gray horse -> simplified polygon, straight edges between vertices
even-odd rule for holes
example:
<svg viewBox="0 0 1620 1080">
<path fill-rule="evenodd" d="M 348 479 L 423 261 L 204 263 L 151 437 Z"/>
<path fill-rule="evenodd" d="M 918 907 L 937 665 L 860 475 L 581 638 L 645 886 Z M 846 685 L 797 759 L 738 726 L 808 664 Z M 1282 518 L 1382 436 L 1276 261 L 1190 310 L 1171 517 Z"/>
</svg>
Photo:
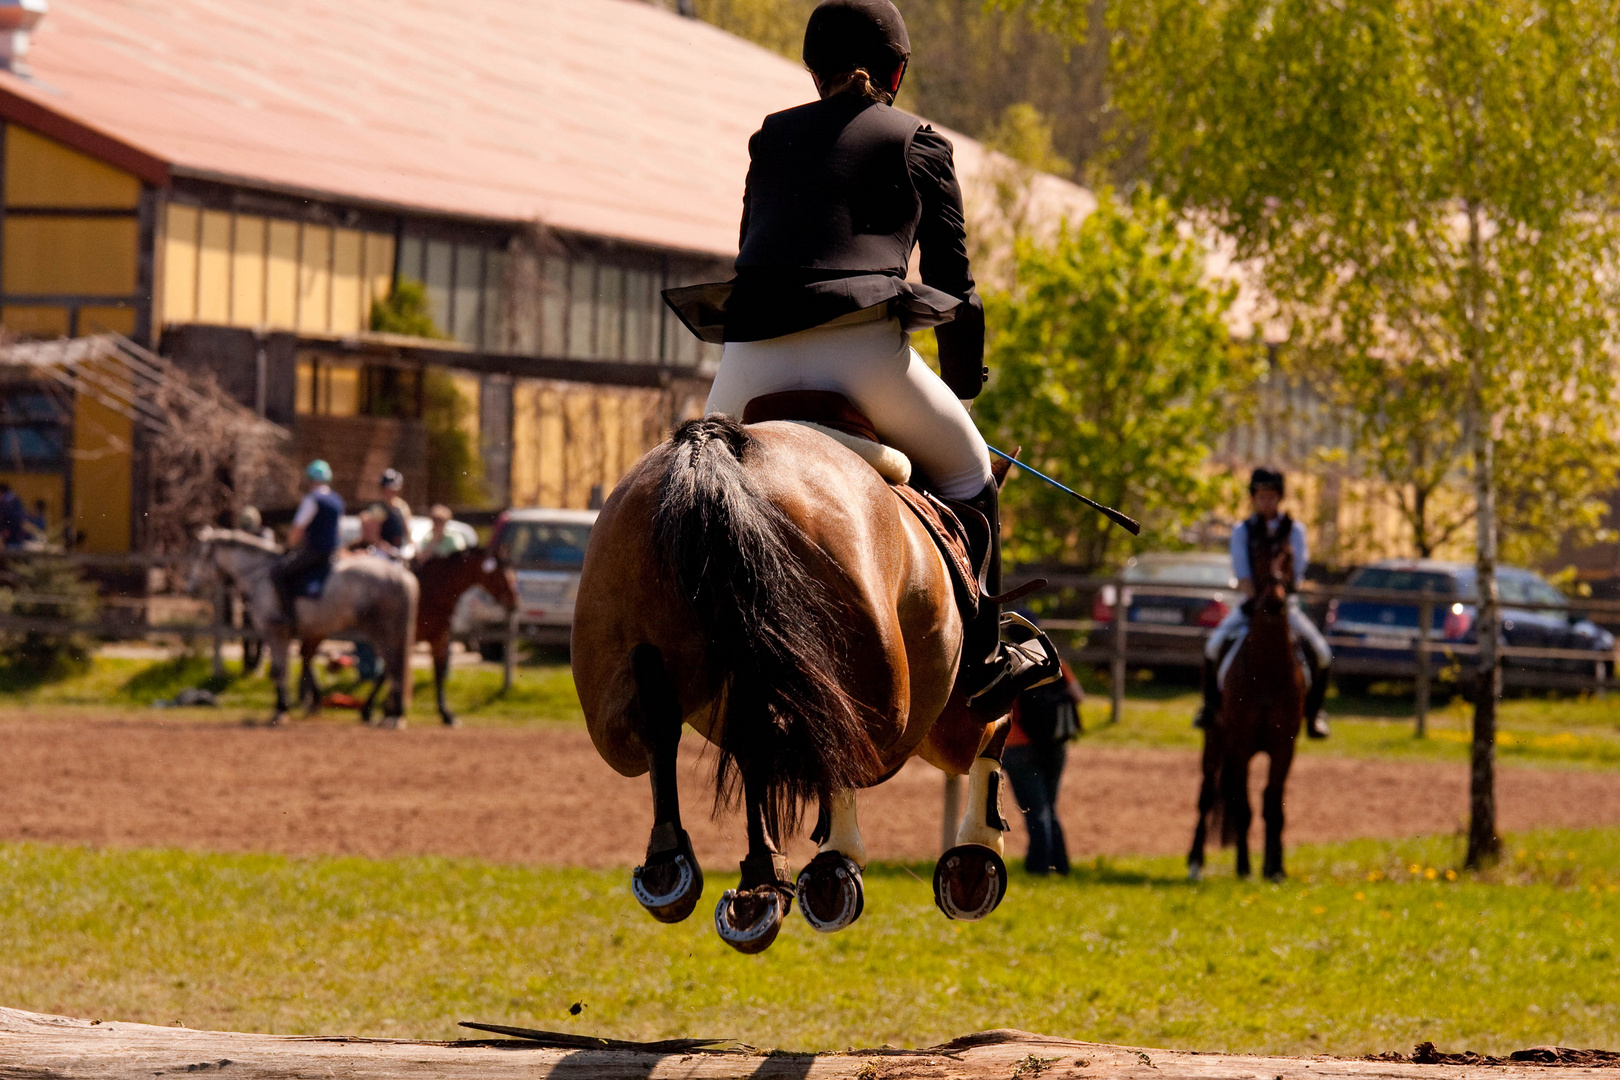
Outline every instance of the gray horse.
<svg viewBox="0 0 1620 1080">
<path fill-rule="evenodd" d="M 419 591 L 416 579 L 405 566 L 379 557 L 358 555 L 336 560 L 319 599 L 298 598 L 296 630 L 303 659 L 299 697 L 316 688 L 312 665 L 320 641 L 335 636 L 370 642 L 385 665 L 381 681 L 391 685 L 385 705 L 384 726 L 403 727 L 411 689 L 409 662 L 413 647 Z M 201 566 L 212 567 L 247 597 L 253 624 L 270 646 L 271 675 L 276 691 L 276 711 L 271 723 L 280 724 L 289 717 L 286 677 L 293 629 L 278 621 L 279 601 L 269 572 L 282 553 L 280 546 L 246 532 L 205 527 L 198 534 Z"/>
</svg>

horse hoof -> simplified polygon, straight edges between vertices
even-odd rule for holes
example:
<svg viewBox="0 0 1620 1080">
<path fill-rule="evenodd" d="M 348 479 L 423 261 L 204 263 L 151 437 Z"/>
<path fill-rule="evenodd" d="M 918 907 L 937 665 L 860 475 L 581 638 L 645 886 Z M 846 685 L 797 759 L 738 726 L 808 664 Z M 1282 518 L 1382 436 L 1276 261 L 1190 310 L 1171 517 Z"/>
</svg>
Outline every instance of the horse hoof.
<svg viewBox="0 0 1620 1080">
<path fill-rule="evenodd" d="M 694 911 L 704 889 L 704 878 L 686 837 L 683 832 L 680 837 L 681 848 L 673 853 L 664 853 L 650 859 L 646 865 L 636 867 L 632 873 L 632 892 L 639 903 L 660 922 L 673 923 L 683 921 Z"/>
<path fill-rule="evenodd" d="M 1287 878 L 1286 873 L 1280 869 L 1269 871 L 1264 874 L 1265 879 L 1270 883 L 1277 884 L 1283 883 Z"/>
<path fill-rule="evenodd" d="M 864 890 L 861 869 L 853 861 L 838 851 L 826 851 L 818 854 L 799 874 L 796 884 L 796 897 L 805 918 L 816 931 L 830 933 L 847 928 L 859 918 L 864 908 Z"/>
<path fill-rule="evenodd" d="M 404 730 L 407 725 L 405 717 L 385 717 L 381 722 L 379 726 L 385 730 Z"/>
<path fill-rule="evenodd" d="M 1189 864 L 1187 874 L 1188 881 L 1191 883 L 1196 883 L 1200 882 L 1203 875 L 1204 868 L 1202 864 Z"/>
<path fill-rule="evenodd" d="M 936 865 L 933 881 L 935 903 L 945 915 L 953 920 L 976 921 L 990 914 L 1004 898 L 1007 887 L 1007 869 L 1000 855 L 991 848 L 977 844 L 960 844 L 946 851 Z"/>
<path fill-rule="evenodd" d="M 441 721 L 444 727 L 455 728 L 460 727 L 460 721 L 458 717 L 448 713 L 441 714 Z"/>
<path fill-rule="evenodd" d="M 715 909 L 715 927 L 721 939 L 743 954 L 757 954 L 768 948 L 778 936 L 786 911 L 782 892 L 776 886 L 766 885 L 746 891 L 726 890 Z"/>
<path fill-rule="evenodd" d="M 269 726 L 283 726 L 289 721 L 289 714 L 285 712 L 277 712 L 269 719 Z"/>
</svg>

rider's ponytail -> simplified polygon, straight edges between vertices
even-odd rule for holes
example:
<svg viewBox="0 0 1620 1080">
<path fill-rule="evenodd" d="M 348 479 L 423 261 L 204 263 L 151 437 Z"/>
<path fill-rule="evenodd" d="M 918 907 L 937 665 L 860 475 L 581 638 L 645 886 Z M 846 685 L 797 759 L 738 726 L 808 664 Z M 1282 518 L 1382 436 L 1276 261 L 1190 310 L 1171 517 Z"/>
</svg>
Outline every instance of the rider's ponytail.
<svg viewBox="0 0 1620 1080">
<path fill-rule="evenodd" d="M 884 104 L 893 104 L 893 94 L 876 83 L 868 70 L 862 66 L 835 76 L 820 76 L 821 94 L 824 99 L 847 93 L 866 98 Z"/>
</svg>

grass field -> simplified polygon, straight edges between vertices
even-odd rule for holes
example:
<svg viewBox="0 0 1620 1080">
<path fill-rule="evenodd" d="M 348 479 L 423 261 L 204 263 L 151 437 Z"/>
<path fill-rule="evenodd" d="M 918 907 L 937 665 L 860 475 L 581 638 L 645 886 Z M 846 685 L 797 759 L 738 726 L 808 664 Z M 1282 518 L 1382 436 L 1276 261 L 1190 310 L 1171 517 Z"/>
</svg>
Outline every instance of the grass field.
<svg viewBox="0 0 1620 1080">
<path fill-rule="evenodd" d="M 626 873 L 515 867 L 428 858 L 382 862 L 0 845 L 0 1002 L 24 1008 L 102 1018 L 286 1033 L 453 1037 L 462 1018 L 625 1037 L 720 1036 L 791 1050 L 929 1044 L 972 1030 L 1004 1025 L 1086 1039 L 1189 1049 L 1355 1055 L 1433 1040 L 1445 1048 L 1500 1052 L 1540 1043 L 1620 1045 L 1620 980 L 1614 978 L 1620 917 L 1620 829 L 1513 836 L 1503 865 L 1480 879 L 1448 872 L 1460 855 L 1452 838 L 1301 848 L 1291 856 L 1295 880 L 1279 886 L 1231 880 L 1229 856 L 1217 856 L 1215 876 L 1194 887 L 1183 880 L 1178 859 L 1135 859 L 1089 864 L 1064 881 L 1016 877 L 1005 905 L 982 924 L 950 924 L 931 907 L 926 865 L 872 867 L 865 918 L 841 935 L 817 936 L 796 915 L 768 954 L 744 958 L 718 943 L 706 912 L 731 875 L 712 873 L 699 913 L 680 926 L 657 925 L 629 896 Z"/>
<path fill-rule="evenodd" d="M 97 657 L 88 673 L 38 685 L 0 670 L 0 710 L 152 715 L 151 704 L 192 686 L 206 686 L 220 692 L 222 710 L 195 708 L 166 711 L 165 719 L 218 719 L 220 712 L 267 716 L 273 697 L 266 677 L 211 679 L 208 661 L 198 655 L 159 661 Z M 1509 696 L 1500 706 L 1499 758 L 1503 763 L 1613 769 L 1620 766 L 1620 695 L 1605 698 Z M 1329 709 L 1337 722 L 1332 739 L 1322 743 L 1300 741 L 1301 753 L 1466 762 L 1468 754 L 1471 708 L 1459 698 L 1431 710 L 1428 739 L 1414 740 L 1409 697 L 1378 695 L 1345 700 L 1330 698 Z M 513 691 L 502 695 L 500 668 L 487 664 L 455 669 L 449 691 L 452 708 L 470 725 L 507 725 L 534 722 L 583 722 L 567 665 L 554 662 L 520 664 Z M 1139 683 L 1131 687 L 1122 724 L 1108 724 L 1107 686 L 1093 681 L 1085 715 L 1088 743 L 1197 749 L 1201 737 L 1189 726 L 1198 698 L 1185 684 Z M 419 670 L 411 716 L 430 721 L 435 716 L 430 674 Z M 321 673 L 324 685 L 342 685 L 350 677 Z M 328 716 L 350 720 L 354 714 L 334 709 Z"/>
</svg>

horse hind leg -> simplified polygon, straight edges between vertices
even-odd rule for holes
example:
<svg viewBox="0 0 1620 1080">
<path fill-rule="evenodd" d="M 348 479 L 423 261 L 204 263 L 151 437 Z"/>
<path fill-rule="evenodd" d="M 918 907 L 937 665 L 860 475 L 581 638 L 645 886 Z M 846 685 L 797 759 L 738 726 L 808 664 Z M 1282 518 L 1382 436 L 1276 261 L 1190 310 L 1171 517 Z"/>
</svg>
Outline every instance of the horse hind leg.
<svg viewBox="0 0 1620 1080">
<path fill-rule="evenodd" d="M 1212 763 L 1205 763 L 1197 804 L 1198 817 L 1194 836 L 1187 860 L 1189 881 L 1197 882 L 1201 879 L 1205 865 L 1205 852 L 1210 820 L 1219 804 L 1220 793 L 1218 773 Z"/>
<path fill-rule="evenodd" d="M 1265 847 L 1263 874 L 1268 881 L 1281 883 L 1286 877 L 1284 866 L 1282 838 L 1284 826 L 1284 792 L 1291 761 L 1291 752 L 1278 751 L 1271 759 L 1268 771 L 1268 782 L 1263 795 L 1263 816 L 1265 827 Z"/>
<path fill-rule="evenodd" d="M 655 818 L 644 863 L 632 872 L 632 891 L 638 901 L 660 922 L 673 923 L 686 919 L 695 908 L 704 888 L 703 875 L 681 821 L 676 776 L 677 751 L 681 736 L 682 718 L 678 698 L 668 677 L 661 652 L 653 645 L 639 645 L 629 654 L 636 688 L 635 701 L 641 722 L 643 740 L 648 751 Z"/>
<path fill-rule="evenodd" d="M 1228 762 L 1222 772 L 1223 806 L 1223 838 L 1233 843 L 1236 849 L 1235 875 L 1241 879 L 1248 878 L 1252 872 L 1249 847 L 1249 832 L 1252 821 L 1252 813 L 1247 786 L 1248 762 Z"/>
<path fill-rule="evenodd" d="M 1001 779 L 1000 761 L 1011 722 L 1005 719 L 996 723 L 989 742 L 970 768 L 965 814 L 958 828 L 955 845 L 939 857 L 932 880 L 936 905 L 949 919 L 975 921 L 989 915 L 1001 902 L 1007 890 L 1008 876 L 1003 856 L 1005 848 L 1003 835 L 1010 827 L 1000 808 Z"/>
<path fill-rule="evenodd" d="M 741 879 L 737 889 L 725 891 L 716 907 L 715 922 L 717 932 L 723 941 L 740 952 L 751 955 L 762 952 L 774 942 L 792 905 L 795 886 L 775 837 L 766 825 L 766 809 L 769 792 L 764 781 L 751 769 L 743 769 L 743 782 L 749 844 L 749 855 L 741 862 Z"/>
<path fill-rule="evenodd" d="M 855 791 L 841 791 L 834 794 L 829 802 L 823 802 L 820 817 L 811 838 L 819 844 L 818 854 L 799 874 L 796 885 L 796 895 L 802 913 L 813 928 L 821 932 L 833 932 L 846 928 L 858 919 L 864 908 L 864 887 L 862 875 L 867 859 L 857 820 L 857 800 Z"/>
</svg>

